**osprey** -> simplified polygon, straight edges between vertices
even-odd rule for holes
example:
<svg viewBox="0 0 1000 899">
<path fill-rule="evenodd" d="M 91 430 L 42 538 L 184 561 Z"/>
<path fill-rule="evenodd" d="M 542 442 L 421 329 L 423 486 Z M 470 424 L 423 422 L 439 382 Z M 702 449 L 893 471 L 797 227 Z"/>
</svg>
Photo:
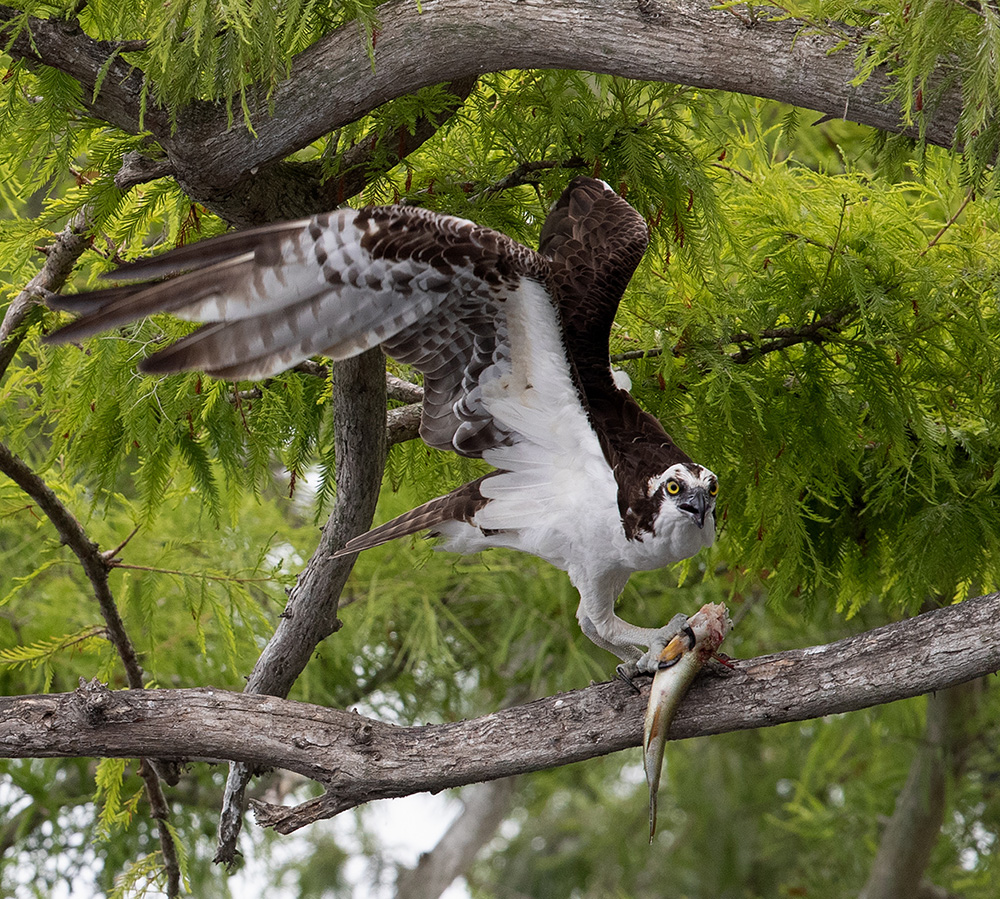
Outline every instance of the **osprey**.
<svg viewBox="0 0 1000 899">
<path fill-rule="evenodd" d="M 148 374 L 198 370 L 225 379 L 266 379 L 317 353 L 338 361 L 379 345 L 388 355 L 423 372 L 424 393 L 420 434 L 427 445 L 486 460 L 496 470 L 348 542 L 340 553 L 356 552 L 405 535 L 427 530 L 447 548 L 466 553 L 502 546 L 533 554 L 566 571 L 581 595 L 576 617 L 590 640 L 622 659 L 621 673 L 655 672 L 658 655 L 687 620 L 679 614 L 665 627 L 644 629 L 616 616 L 615 602 L 633 571 L 656 569 L 687 558 L 714 541 L 717 476 L 691 460 L 615 380 L 609 363 L 609 336 L 619 301 L 649 242 L 644 219 L 603 181 L 578 176 L 568 185 L 543 224 L 538 252 L 468 220 L 405 206 L 348 209 L 216 237 L 122 266 L 114 277 L 148 281 L 55 300 L 60 307 L 83 314 L 49 338 L 59 342 L 78 340 L 160 311 L 207 324 L 140 363 Z"/>
</svg>

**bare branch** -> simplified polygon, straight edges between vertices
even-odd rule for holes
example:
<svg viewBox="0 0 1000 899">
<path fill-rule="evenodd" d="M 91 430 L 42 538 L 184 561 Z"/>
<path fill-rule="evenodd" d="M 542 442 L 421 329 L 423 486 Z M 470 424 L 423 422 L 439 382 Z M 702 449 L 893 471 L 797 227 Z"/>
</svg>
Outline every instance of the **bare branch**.
<svg viewBox="0 0 1000 899">
<path fill-rule="evenodd" d="M 123 664 L 129 686 L 137 691 L 144 685 L 143 672 L 133 645 L 126 631 L 108 582 L 108 575 L 112 562 L 88 536 L 82 526 L 44 481 L 4 444 L 0 442 L 0 469 L 37 503 L 56 529 L 62 540 L 76 555 L 91 585 L 106 623 L 107 633 Z M 175 842 L 168 826 L 169 810 L 160 781 L 160 772 L 146 759 L 141 759 L 139 772 L 144 781 L 152 815 L 156 821 L 167 879 L 167 896 L 174 897 L 180 894 L 180 869 Z"/>
<path fill-rule="evenodd" d="M 386 377 L 387 393 L 387 398 L 407 403 L 420 403 L 423 398 L 423 387 L 387 373 Z"/>
<path fill-rule="evenodd" d="M 403 407 L 388 410 L 386 416 L 386 430 L 387 442 L 390 446 L 410 440 L 415 439 L 419 436 L 419 428 L 421 420 L 422 408 L 419 403 L 413 403 Z"/>
<path fill-rule="evenodd" d="M 336 502 L 316 550 L 292 590 L 277 629 L 260 656 L 249 679 L 245 692 L 285 697 L 320 642 L 340 627 L 337 613 L 339 598 L 356 556 L 336 557 L 332 554 L 354 536 L 367 530 L 371 524 L 382 480 L 386 450 L 386 395 L 385 356 L 377 349 L 333 365 Z M 219 846 L 214 860 L 228 864 L 235 858 L 236 843 L 242 824 L 244 791 L 254 771 L 252 765 L 236 764 L 230 768 L 219 825 Z"/>
<path fill-rule="evenodd" d="M 975 198 L 975 191 L 971 188 L 957 210 L 931 239 L 918 255 L 922 257 L 928 253 L 939 241 L 957 220 L 970 202 Z"/>
<path fill-rule="evenodd" d="M 47 248 L 45 261 L 40 271 L 25 286 L 10 304 L 0 326 L 0 377 L 6 371 L 20 343 L 20 339 L 11 339 L 14 333 L 32 307 L 43 300 L 45 296 L 59 291 L 69 278 L 78 259 L 91 243 L 89 232 L 89 208 L 85 207 L 75 214 L 51 246 Z"/>
<path fill-rule="evenodd" d="M 247 765 L 283 767 L 322 782 L 327 795 L 294 809 L 257 805 L 258 820 L 285 833 L 374 799 L 431 791 L 568 764 L 640 745 L 647 686 L 636 693 L 619 680 L 549 697 L 472 720 L 424 727 L 396 727 L 347 712 L 272 697 L 207 689 L 111 692 L 93 685 L 77 693 L 0 698 L 0 757 L 131 757 L 151 754 L 202 761 L 234 760 Z M 1000 670 L 1000 594 L 990 594 L 829 644 L 736 662 L 732 677 L 701 677 L 695 682 L 671 729 L 673 740 L 773 725 L 851 711 L 950 687 Z"/>
<path fill-rule="evenodd" d="M 123 663 L 129 687 L 140 690 L 144 684 L 144 675 L 133 645 L 126 632 L 108 582 L 109 562 L 100 551 L 98 545 L 90 539 L 83 527 L 45 482 L 22 460 L 4 444 L 0 442 L 0 469 L 35 501 L 54 526 L 61 539 L 76 555 L 92 587 L 108 629 L 109 636 Z"/>
<path fill-rule="evenodd" d="M 817 343 L 825 339 L 831 334 L 839 331 L 843 320 L 848 314 L 848 309 L 831 312 L 808 324 L 796 327 L 764 329 L 757 338 L 747 333 L 739 333 L 730 336 L 729 343 L 743 343 L 765 338 L 763 342 L 745 347 L 729 357 L 735 364 L 744 364 L 763 355 L 804 343 Z"/>
</svg>

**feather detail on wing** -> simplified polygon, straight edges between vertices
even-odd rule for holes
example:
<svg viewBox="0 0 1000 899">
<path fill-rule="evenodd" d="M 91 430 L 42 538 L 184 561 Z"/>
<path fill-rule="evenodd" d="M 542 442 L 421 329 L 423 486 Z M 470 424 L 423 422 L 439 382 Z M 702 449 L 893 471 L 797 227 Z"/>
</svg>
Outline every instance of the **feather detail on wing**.
<svg viewBox="0 0 1000 899">
<path fill-rule="evenodd" d="M 607 342 L 621 296 L 645 249 L 649 235 L 643 218 L 603 182 L 578 177 L 566 188 L 545 222 L 538 253 L 473 222 L 412 207 L 349 209 L 217 237 L 123 266 L 113 277 L 143 281 L 58 300 L 59 307 L 79 312 L 81 317 L 48 337 L 55 342 L 79 340 L 162 311 L 203 325 L 198 330 L 147 357 L 140 368 L 156 374 L 196 369 L 226 379 L 268 378 L 315 354 L 341 360 L 376 346 L 424 374 L 421 437 L 431 446 L 483 458 L 500 470 L 349 542 L 344 552 L 353 552 L 426 528 L 469 547 L 505 528 L 538 528 L 540 512 L 557 508 L 574 521 L 580 476 L 613 492 L 617 480 L 619 510 L 631 508 L 624 482 L 643 483 L 642 471 L 624 471 L 631 458 L 660 473 L 659 456 L 681 454 L 659 424 L 611 381 Z"/>
<path fill-rule="evenodd" d="M 619 486 L 619 508 L 623 516 L 636 500 L 635 491 L 644 489 L 645 477 L 691 459 L 676 446 L 657 418 L 644 411 L 627 391 L 616 386 L 608 360 L 610 334 L 620 300 L 648 244 L 648 228 L 642 216 L 604 182 L 579 177 L 571 182 L 551 211 L 541 233 L 540 252 L 551 260 L 549 286 L 558 308 L 567 351 L 578 380 L 589 419 Z"/>
<path fill-rule="evenodd" d="M 207 324 L 147 358 L 140 367 L 155 374 L 194 369 L 227 379 L 258 379 L 271 376 L 317 353 L 340 360 L 376 346 L 425 374 L 421 435 L 429 445 L 474 456 L 516 438 L 510 429 L 497 422 L 482 403 L 481 384 L 510 370 L 505 301 L 527 281 L 544 282 L 549 267 L 545 259 L 503 235 L 461 219 L 405 206 L 359 210 L 347 209 L 302 220 L 225 235 L 124 266 L 114 276 L 168 280 L 115 287 L 60 301 L 60 307 L 82 312 L 82 316 L 48 338 L 56 342 L 78 340 L 160 311 Z"/>
</svg>

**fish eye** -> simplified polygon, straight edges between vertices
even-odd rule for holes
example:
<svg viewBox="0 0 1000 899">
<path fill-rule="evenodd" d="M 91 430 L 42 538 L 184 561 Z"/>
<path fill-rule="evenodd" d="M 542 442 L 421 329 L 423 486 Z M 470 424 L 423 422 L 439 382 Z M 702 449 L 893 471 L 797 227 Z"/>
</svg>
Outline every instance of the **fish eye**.
<svg viewBox="0 0 1000 899">
<path fill-rule="evenodd" d="M 680 484 L 676 480 L 671 478 L 666 483 L 666 489 L 668 494 L 675 497 L 681 490 Z"/>
</svg>

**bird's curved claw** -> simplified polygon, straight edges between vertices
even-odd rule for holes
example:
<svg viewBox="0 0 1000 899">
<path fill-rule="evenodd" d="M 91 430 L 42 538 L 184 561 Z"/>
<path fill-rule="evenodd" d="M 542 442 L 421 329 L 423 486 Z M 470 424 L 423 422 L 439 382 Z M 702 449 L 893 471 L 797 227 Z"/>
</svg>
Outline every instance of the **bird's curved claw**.
<svg viewBox="0 0 1000 899">
<path fill-rule="evenodd" d="M 635 680 L 641 673 L 636 662 L 630 661 L 628 662 L 623 662 L 616 666 L 616 677 L 627 685 L 633 692 L 637 694 L 641 692 L 640 688 L 636 685 Z"/>
<path fill-rule="evenodd" d="M 655 636 L 648 649 L 634 664 L 638 673 L 653 675 L 661 668 L 661 655 L 674 638 L 686 629 L 690 632 L 688 616 L 678 612 L 667 625 L 658 629 Z M 688 648 L 694 645 L 693 635 Z"/>
</svg>

